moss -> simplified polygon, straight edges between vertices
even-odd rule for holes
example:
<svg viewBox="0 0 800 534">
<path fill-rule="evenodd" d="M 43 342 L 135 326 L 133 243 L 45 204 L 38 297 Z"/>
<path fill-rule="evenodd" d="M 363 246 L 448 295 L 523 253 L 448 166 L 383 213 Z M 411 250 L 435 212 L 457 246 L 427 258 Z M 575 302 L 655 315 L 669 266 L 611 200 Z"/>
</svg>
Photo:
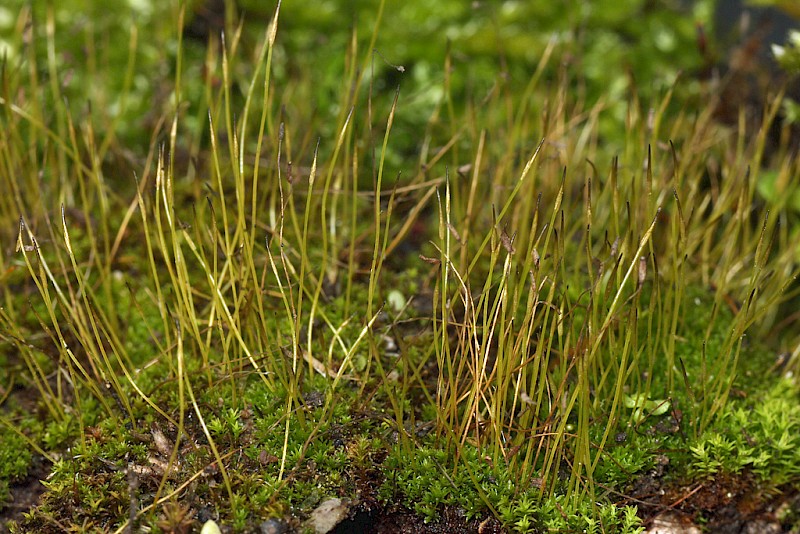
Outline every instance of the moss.
<svg viewBox="0 0 800 534">
<path fill-rule="evenodd" d="M 10 498 L 9 485 L 22 479 L 28 472 L 32 459 L 32 455 L 25 440 L 15 432 L 4 426 L 0 426 L 0 440 L 3 444 L 0 451 L 0 509 L 9 502 Z"/>
<path fill-rule="evenodd" d="M 490 66 L 486 28 L 467 39 L 450 23 L 456 49 L 435 57 L 415 43 L 408 69 L 414 93 L 392 100 L 392 89 L 405 70 L 375 64 L 376 42 L 361 30 L 350 49 L 318 69 L 286 52 L 314 45 L 314 40 L 278 25 L 287 40 L 267 41 L 260 60 L 249 22 L 238 33 L 228 12 L 225 46 L 213 36 L 204 50 L 187 32 L 180 49 L 169 17 L 147 19 L 145 55 L 157 44 L 178 66 L 145 56 L 154 87 L 97 87 L 93 106 L 159 90 L 153 116 L 137 122 L 75 108 L 59 96 L 58 69 L 37 46 L 29 48 L 30 69 L 10 69 L 3 100 L 0 181 L 19 193 L 0 200 L 0 227 L 14 227 L 23 209 L 41 248 L 25 233 L 5 281 L 1 361 L 13 369 L 12 381 L 39 393 L 30 427 L 12 391 L 6 409 L 16 429 L 54 461 L 41 503 L 19 522 L 20 531 L 55 532 L 58 528 L 186 530 L 212 518 L 236 531 L 254 530 L 266 518 L 280 518 L 298 530 L 314 509 L 331 496 L 350 500 L 357 511 L 408 509 L 429 524 L 454 514 L 465 526 L 491 517 L 511 531 L 638 532 L 652 498 L 636 492 L 653 483 L 676 488 L 697 476 L 740 476 L 780 487 L 800 481 L 794 434 L 799 403 L 791 386 L 766 372 L 774 350 L 744 336 L 795 326 L 776 321 L 796 266 L 785 234 L 771 218 L 756 224 L 757 189 L 740 176 L 761 165 L 765 139 L 735 143 L 686 92 L 712 99 L 714 90 L 693 79 L 659 101 L 648 88 L 637 101 L 625 70 L 596 68 L 607 51 L 649 73 L 637 50 L 613 51 L 628 36 L 650 31 L 651 59 L 678 49 L 695 27 L 686 19 L 665 25 L 666 11 L 630 2 L 644 22 L 630 27 L 618 5 L 562 14 L 545 7 L 536 19 L 549 28 L 565 17 L 572 29 L 545 51 L 541 36 L 529 37 L 536 59 L 517 42 L 503 51 L 504 72 Z M 530 8 L 505 6 L 498 35 L 514 35 Z M 163 124 L 158 128 L 148 158 L 137 159 L 139 126 Z M 139 193 L 110 181 L 117 168 L 139 175 Z M 119 49 L 88 62 L 115 77 Z M 396 12 L 397 20 L 416 20 L 422 11 L 413 5 Z M 303 8 L 288 6 L 288 29 L 304 18 Z M 110 13 L 97 21 L 104 33 L 119 26 Z M 65 204 L 64 221 L 51 220 L 50 205 Z M 70 95 L 94 77 L 78 72 Z M 459 19 L 467 13 L 450 3 L 441 11 Z M 73 49 L 57 35 L 58 58 Z M 7 488 L 25 469 L 0 476 Z M 769 162 L 789 177 L 792 162 Z M 431 65 L 448 65 L 441 84 Z M 46 84 L 34 76 L 39 68 L 55 78 Z M 335 11 L 325 11 L 325 24 L 336 24 Z M 424 20 L 442 28 L 442 14 Z M 486 18 L 479 5 L 470 24 Z M 324 110 L 310 118 L 309 101 Z M 325 37 L 344 44 L 345 32 Z"/>
<path fill-rule="evenodd" d="M 747 399 L 732 404 L 711 430 L 690 448 L 691 456 L 690 471 L 700 478 L 712 477 L 719 474 L 737 474 L 745 470 L 752 472 L 761 483 L 777 488 L 794 480 L 800 471 L 800 459 L 796 430 L 800 424 L 800 400 L 796 384 L 784 379 L 766 391 L 760 392 Z"/>
</svg>

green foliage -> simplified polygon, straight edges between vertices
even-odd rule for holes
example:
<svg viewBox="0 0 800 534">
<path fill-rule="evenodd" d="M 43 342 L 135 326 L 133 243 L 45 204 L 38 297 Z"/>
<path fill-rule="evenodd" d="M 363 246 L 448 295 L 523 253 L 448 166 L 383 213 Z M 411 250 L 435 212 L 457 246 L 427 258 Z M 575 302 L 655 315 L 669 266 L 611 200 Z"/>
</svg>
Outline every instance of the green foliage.
<svg viewBox="0 0 800 534">
<path fill-rule="evenodd" d="M 608 447 L 601 457 L 595 472 L 596 479 L 606 485 L 618 488 L 622 491 L 643 472 L 653 466 L 655 457 L 663 444 L 653 438 L 634 436 L 629 442 Z"/>
<path fill-rule="evenodd" d="M 56 460 L 51 469 L 51 475 L 43 483 L 47 489 L 39 511 L 40 516 L 35 515 L 27 519 L 34 522 L 41 517 L 69 513 L 86 524 L 117 524 L 129 503 L 127 491 L 129 486 L 126 467 L 145 464 L 147 460 L 147 449 L 143 444 L 134 442 L 126 432 L 102 431 L 98 429 L 97 438 L 75 444 L 70 458 Z"/>
<path fill-rule="evenodd" d="M 72 442 L 76 435 L 76 421 L 73 417 L 68 417 L 61 421 L 51 421 L 46 428 L 44 438 L 44 443 L 48 450 L 55 450 L 64 445 Z"/>
<path fill-rule="evenodd" d="M 9 484 L 18 481 L 26 475 L 30 466 L 32 459 L 32 455 L 27 443 L 15 432 L 8 428 L 4 425 L 0 425 L 0 441 L 3 445 L 0 448 L 0 508 L 10 500 Z"/>
<path fill-rule="evenodd" d="M 437 519 L 442 507 L 446 505 L 459 505 L 464 509 L 468 518 L 480 517 L 486 510 L 480 491 L 484 492 L 493 503 L 508 502 L 514 491 L 507 476 L 494 469 L 471 448 L 464 450 L 467 462 L 463 468 L 456 472 L 450 472 L 451 464 L 445 451 L 437 448 L 421 447 L 410 453 L 395 445 L 390 451 L 382 465 L 385 480 L 380 490 L 380 494 L 383 499 L 390 502 L 401 497 L 408 502 L 413 504 L 414 509 L 429 521 Z M 481 490 L 477 490 L 472 477 L 479 483 Z M 507 513 L 504 519 L 508 523 L 512 517 Z"/>
<path fill-rule="evenodd" d="M 800 74 L 800 32 L 793 30 L 789 32 L 786 46 L 776 45 L 771 46 L 773 54 L 782 68 L 794 75 Z"/>
<path fill-rule="evenodd" d="M 148 1 L 123 1 L 110 10 L 100 3 L 75 0 L 50 4 L 11 0 L 4 3 L 0 15 L 0 49 L 10 61 L 16 63 L 24 59 L 45 58 L 51 46 L 53 64 L 40 64 L 46 77 L 55 74 L 58 93 L 49 95 L 51 109 L 58 107 L 58 99 L 62 97 L 74 114 L 86 113 L 87 104 L 91 106 L 89 117 L 99 131 L 111 124 L 113 131 L 107 142 L 117 138 L 132 147 L 147 136 L 153 120 L 153 104 L 159 105 L 160 95 L 166 88 L 152 82 L 171 70 L 176 51 L 174 45 L 165 50 L 159 46 L 158 39 L 169 32 L 174 11 L 166 4 Z"/>
<path fill-rule="evenodd" d="M 652 400 L 641 394 L 625 395 L 624 400 L 624 406 L 629 409 L 633 410 L 632 415 L 632 420 L 636 423 L 640 423 L 648 416 L 658 416 L 668 412 L 671 403 L 667 400 Z"/>
<path fill-rule="evenodd" d="M 228 408 L 223 413 L 222 417 L 213 416 L 208 421 L 208 427 L 212 434 L 218 437 L 224 436 L 230 434 L 233 443 L 238 442 L 245 428 L 240 419 L 240 411 L 234 408 Z"/>
<path fill-rule="evenodd" d="M 430 522 L 438 518 L 443 506 L 459 506 L 469 518 L 481 517 L 490 508 L 497 511 L 498 516 L 506 526 L 517 532 L 530 532 L 541 526 L 551 533 L 573 531 L 638 533 L 643 531 L 635 507 L 619 508 L 612 504 L 603 504 L 596 511 L 590 502 L 584 502 L 575 508 L 563 501 L 563 495 L 542 499 L 537 490 L 520 491 L 520 486 L 507 469 L 492 465 L 472 447 L 463 448 L 464 461 L 461 469 L 453 470 L 452 462 L 442 450 L 423 447 L 415 450 L 412 454 L 405 453 L 398 447 L 394 447 L 383 464 L 386 479 L 379 492 L 385 500 L 393 503 L 400 495 Z M 570 512 L 567 517 L 564 513 L 568 508 Z"/>
<path fill-rule="evenodd" d="M 602 504 L 596 508 L 594 503 L 583 501 L 576 507 L 571 507 L 573 513 L 566 515 L 562 512 L 570 506 L 560 497 L 553 497 L 543 502 L 541 508 L 542 524 L 546 532 L 590 532 L 594 533 L 607 532 L 618 532 L 622 534 L 639 534 L 644 531 L 640 518 L 636 514 L 635 508 L 628 506 L 622 508 L 608 504 Z"/>
<path fill-rule="evenodd" d="M 696 444 L 690 447 L 692 462 L 690 471 L 701 477 L 709 477 L 722 473 L 739 473 L 745 469 L 755 474 L 761 482 L 775 487 L 779 487 L 795 479 L 800 472 L 800 444 L 797 431 L 800 420 L 800 406 L 795 385 L 785 379 L 768 391 L 764 396 L 745 403 L 726 412 L 711 431 Z"/>
<path fill-rule="evenodd" d="M 796 400 L 783 385 L 749 411 L 728 399 L 740 384 L 757 393 L 770 385 L 762 372 L 770 353 L 744 336 L 795 327 L 796 315 L 781 323 L 780 306 L 797 268 L 791 237 L 777 222 L 792 212 L 793 161 L 777 162 L 758 185 L 741 177 L 756 176 L 767 141 L 735 142 L 700 103 L 715 99 L 714 89 L 687 74 L 705 62 L 695 44 L 695 23 L 707 19 L 710 2 L 698 2 L 691 13 L 641 0 L 572 4 L 505 2 L 502 7 L 446 0 L 433 13 L 425 3 L 385 3 L 382 23 L 372 2 L 286 3 L 279 15 L 247 1 L 248 17 L 240 26 L 231 2 L 219 26 L 197 41 L 185 27 L 203 18 L 200 8 L 187 3 L 182 29 L 175 9 L 139 1 L 116 10 L 70 10 L 70 5 L 13 4 L 31 37 L 4 33 L 12 49 L 0 99 L 0 184 L 12 194 L 0 196 L 0 231 L 17 250 L 0 254 L 2 359 L 43 405 L 29 443 L 55 459 L 41 506 L 22 523 L 33 532 L 53 524 L 79 529 L 190 529 L 191 508 L 207 502 L 233 530 L 250 531 L 266 516 L 304 518 L 329 495 L 358 498 L 376 486 L 385 503 L 404 504 L 431 523 L 452 506 L 474 521 L 491 514 L 516 531 L 641 532 L 641 519 L 598 487 L 621 492 L 656 463 L 680 470 L 687 454 L 698 477 L 748 470 L 780 484 L 797 481 Z M 7 487 L 23 468 L 13 462 L 0 482 Z M 756 190 L 777 214 L 762 219 Z"/>
</svg>

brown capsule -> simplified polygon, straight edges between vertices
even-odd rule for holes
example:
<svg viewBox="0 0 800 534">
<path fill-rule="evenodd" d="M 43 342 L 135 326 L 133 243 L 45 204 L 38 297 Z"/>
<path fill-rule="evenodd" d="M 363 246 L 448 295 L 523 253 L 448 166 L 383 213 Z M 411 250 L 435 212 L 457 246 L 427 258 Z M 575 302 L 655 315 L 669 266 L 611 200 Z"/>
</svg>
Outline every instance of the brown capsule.
<svg viewBox="0 0 800 534">
<path fill-rule="evenodd" d="M 173 444 L 169 440 L 158 426 L 155 423 L 151 429 L 151 433 L 155 447 L 162 456 L 170 457 Z"/>
<path fill-rule="evenodd" d="M 432 265 L 438 265 L 441 263 L 439 259 L 423 256 L 425 255 L 419 254 L 419 258 L 423 261 Z"/>
<path fill-rule="evenodd" d="M 502 230 L 500 236 L 501 241 L 508 254 L 513 254 L 516 252 L 513 246 L 513 242 L 515 235 L 510 237 L 508 236 L 507 232 L 504 230 Z"/>
<path fill-rule="evenodd" d="M 646 280 L 647 270 L 647 264 L 646 257 L 642 256 L 639 261 L 638 270 L 638 282 L 637 287 L 641 287 Z"/>
</svg>

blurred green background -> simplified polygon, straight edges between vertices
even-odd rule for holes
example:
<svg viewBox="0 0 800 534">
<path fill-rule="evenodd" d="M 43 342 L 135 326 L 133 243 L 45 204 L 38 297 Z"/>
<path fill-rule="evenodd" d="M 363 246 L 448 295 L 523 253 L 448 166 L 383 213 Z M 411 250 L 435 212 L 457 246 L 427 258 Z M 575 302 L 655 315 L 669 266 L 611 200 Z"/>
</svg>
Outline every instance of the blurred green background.
<svg viewBox="0 0 800 534">
<path fill-rule="evenodd" d="M 586 108 L 602 96 L 608 109 L 600 130 L 611 144 L 620 142 L 629 97 L 633 85 L 646 106 L 649 99 L 659 99 L 683 72 L 677 101 L 697 95 L 696 74 L 706 67 L 714 54 L 701 43 L 713 19 L 713 2 L 706 0 L 690 3 L 676 1 L 624 0 L 530 2 L 441 0 L 437 2 L 387 0 L 379 26 L 372 65 L 366 75 L 372 78 L 374 92 L 391 92 L 401 86 L 400 137 L 425 123 L 444 95 L 445 59 L 450 54 L 450 95 L 454 106 L 481 99 L 498 82 L 511 92 L 523 91 L 550 41 L 556 45 L 543 79 L 556 84 L 560 67 Z M 109 9 L 104 2 L 84 0 L 32 2 L 9 0 L 0 9 L 0 46 L 6 55 L 6 67 L 48 81 L 47 61 L 49 52 L 57 65 L 60 89 L 75 113 L 87 113 L 89 101 L 98 126 L 112 118 L 123 146 L 142 154 L 154 123 L 170 100 L 176 62 L 179 3 L 126 0 Z M 283 2 L 273 74 L 277 87 L 310 77 L 314 84 L 293 96 L 302 98 L 310 116 L 334 118 L 340 110 L 345 53 L 354 34 L 362 58 L 378 20 L 380 2 L 373 0 L 329 0 L 314 2 Z M 189 2 L 185 24 L 184 97 L 191 105 L 201 101 L 205 50 L 209 37 L 235 31 L 235 20 L 244 20 L 240 49 L 246 59 L 254 56 L 275 9 L 274 2 L 242 0 L 235 4 L 213 0 Z M 232 94 L 241 96 L 249 83 L 249 66 L 243 61 L 233 73 L 238 83 Z M 55 47 L 48 52 L 48 17 L 52 14 Z M 136 61 L 130 78 L 126 76 L 131 60 Z M 320 120 L 322 130 L 336 121 Z M 134 25 L 137 39 L 132 50 L 131 39 Z M 37 57 L 36 73 L 30 67 Z"/>
</svg>

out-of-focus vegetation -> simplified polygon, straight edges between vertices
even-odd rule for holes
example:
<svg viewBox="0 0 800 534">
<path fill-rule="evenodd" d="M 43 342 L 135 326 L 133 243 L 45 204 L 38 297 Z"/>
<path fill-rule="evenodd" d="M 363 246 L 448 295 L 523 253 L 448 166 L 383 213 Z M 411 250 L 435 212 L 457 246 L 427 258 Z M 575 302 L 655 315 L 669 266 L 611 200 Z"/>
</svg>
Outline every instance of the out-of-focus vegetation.
<svg viewBox="0 0 800 534">
<path fill-rule="evenodd" d="M 433 5 L 428 2 L 387 2 L 376 41 L 370 42 L 380 3 L 370 0 L 284 3 L 285 21 L 276 47 L 273 73 L 278 91 L 306 102 L 307 117 L 317 117 L 322 130 L 340 113 L 345 52 L 355 37 L 362 51 L 371 45 L 376 52 L 363 74 L 373 79 L 373 90 L 383 92 L 402 87 L 403 113 L 395 133 L 395 149 L 407 157 L 419 148 L 414 134 L 446 97 L 452 113 L 486 97 L 491 90 L 522 93 L 542 56 L 550 49 L 555 57 L 541 74 L 546 83 L 555 84 L 564 76 L 580 102 L 604 102 L 600 128 L 611 153 L 621 150 L 628 103 L 632 97 L 655 103 L 674 86 L 681 97 L 697 96 L 697 82 L 692 75 L 709 62 L 698 42 L 698 27 L 707 33 L 713 2 L 706 0 L 690 3 L 637 0 L 588 2 L 566 1 L 547 2 L 442 0 Z M 178 18 L 178 3 L 129 0 L 116 3 L 113 9 L 98 1 L 70 0 L 49 3 L 10 0 L 0 7 L 0 46 L 15 69 L 32 54 L 55 62 L 47 70 L 57 66 L 57 96 L 68 100 L 73 111 L 82 111 L 91 101 L 91 116 L 97 127 L 111 124 L 125 151 L 143 151 L 140 140 L 147 138 L 161 113 L 171 105 L 177 43 L 173 36 Z M 263 35 L 274 6 L 268 2 L 244 0 L 226 9 L 217 2 L 190 1 L 185 20 L 183 98 L 194 116 L 201 116 L 207 39 L 215 40 L 227 30 L 229 40 L 237 30 L 238 15 L 243 17 L 241 49 L 252 49 Z M 240 98 L 247 88 L 250 64 L 238 61 L 231 73 L 236 86 L 232 96 Z M 296 80 L 312 75 L 315 84 L 298 86 Z M 53 83 L 46 72 L 39 72 L 42 83 Z M 54 33 L 52 50 L 48 50 L 47 32 Z M 332 135 L 333 131 L 319 131 L 320 136 Z"/>
<path fill-rule="evenodd" d="M 111 530 L 190 531 L 209 519 L 233 531 L 265 530 L 265 520 L 303 530 L 332 496 L 348 501 L 351 513 L 405 512 L 419 524 L 454 520 L 460 528 L 638 533 L 655 512 L 681 506 L 698 521 L 714 522 L 716 505 L 731 500 L 730 477 L 741 477 L 751 500 L 769 507 L 780 492 L 800 486 L 795 430 L 800 422 L 796 385 L 779 371 L 800 366 L 795 313 L 782 313 L 796 293 L 797 256 L 787 222 L 796 217 L 797 169 L 787 123 L 777 119 L 782 102 L 767 91 L 756 104 L 726 98 L 743 74 L 713 45 L 710 1 L 486 2 L 285 2 L 280 9 L 261 2 L 121 2 L 112 9 L 93 1 L 10 2 L 0 8 L 0 37 L 5 53 L 0 90 L 0 227 L 0 410 L 0 438 L 26 453 L 0 456 L 0 508 L 8 504 L 37 467 L 47 472 L 39 503 L 11 523 L 18 531 Z"/>
</svg>

